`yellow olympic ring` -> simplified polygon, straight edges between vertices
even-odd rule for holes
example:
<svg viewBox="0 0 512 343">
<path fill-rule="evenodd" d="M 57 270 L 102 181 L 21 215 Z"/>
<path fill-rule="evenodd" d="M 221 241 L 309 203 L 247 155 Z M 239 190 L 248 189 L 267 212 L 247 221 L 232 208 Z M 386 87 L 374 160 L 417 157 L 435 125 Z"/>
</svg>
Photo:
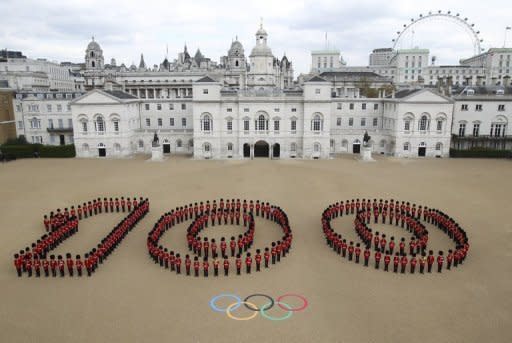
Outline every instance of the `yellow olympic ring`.
<svg viewBox="0 0 512 343">
<path fill-rule="evenodd" d="M 231 308 L 232 308 L 238 304 L 245 304 L 250 306 L 253 308 L 257 308 L 257 306 L 250 302 L 244 301 L 240 303 L 239 302 L 235 302 L 229 305 L 225 310 L 228 317 L 235 320 L 240 321 L 245 321 L 253 319 L 258 315 L 259 311 L 257 311 L 253 312 L 250 316 L 244 317 L 236 317 L 231 314 Z"/>
</svg>

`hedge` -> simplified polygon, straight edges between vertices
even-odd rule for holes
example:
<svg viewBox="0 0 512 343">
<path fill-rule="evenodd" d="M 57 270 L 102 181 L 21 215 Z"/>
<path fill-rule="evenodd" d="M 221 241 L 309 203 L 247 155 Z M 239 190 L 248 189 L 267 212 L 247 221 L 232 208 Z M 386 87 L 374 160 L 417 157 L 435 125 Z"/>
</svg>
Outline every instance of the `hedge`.
<svg viewBox="0 0 512 343">
<path fill-rule="evenodd" d="M 75 157 L 75 149 L 74 145 L 68 145 L 56 146 L 36 144 L 25 144 L 15 145 L 3 144 L 0 148 L 3 154 L 8 155 L 14 156 L 17 158 L 33 158 L 36 151 L 39 155 L 39 157 L 52 158 L 66 158 Z"/>
<path fill-rule="evenodd" d="M 508 150 L 498 150 L 482 148 L 472 148 L 474 149 L 464 150 L 450 149 L 450 157 L 459 158 L 512 158 L 512 151 Z"/>
</svg>

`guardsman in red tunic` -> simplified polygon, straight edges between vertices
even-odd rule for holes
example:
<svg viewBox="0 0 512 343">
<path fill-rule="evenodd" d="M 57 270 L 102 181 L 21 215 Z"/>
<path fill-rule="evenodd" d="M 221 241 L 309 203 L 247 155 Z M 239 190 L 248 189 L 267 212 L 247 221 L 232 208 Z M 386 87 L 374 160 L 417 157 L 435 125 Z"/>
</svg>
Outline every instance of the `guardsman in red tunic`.
<svg viewBox="0 0 512 343">
<path fill-rule="evenodd" d="M 199 273 L 200 263 L 198 259 L 198 256 L 195 256 L 194 259 L 194 265 L 193 263 L 194 269 L 194 276 L 197 277 L 199 276 Z"/>
<path fill-rule="evenodd" d="M 431 249 L 427 258 L 428 272 L 431 273 L 433 264 L 435 259 L 433 255 L 433 251 Z"/>
<path fill-rule="evenodd" d="M 170 251 L 169 256 L 170 271 L 175 271 L 176 263 L 176 255 L 175 257 L 174 251 Z"/>
<path fill-rule="evenodd" d="M 223 266 L 224 268 L 224 275 L 227 276 L 228 276 L 229 270 L 229 265 L 230 263 L 226 256 L 224 256 Z"/>
<path fill-rule="evenodd" d="M 413 274 L 415 273 L 415 268 L 417 263 L 416 254 L 413 254 L 410 260 L 410 273 Z"/>
<path fill-rule="evenodd" d="M 223 238 L 222 236 L 220 245 L 221 251 L 221 255 L 224 259 L 227 255 L 226 254 L 227 245 L 224 236 Z"/>
<path fill-rule="evenodd" d="M 398 272 L 398 268 L 400 261 L 399 253 L 397 252 L 396 252 L 394 257 L 393 260 L 393 268 L 394 266 L 393 270 L 395 274 L 396 273 Z"/>
<path fill-rule="evenodd" d="M 186 275 L 189 276 L 190 274 L 191 263 L 192 263 L 189 255 L 187 254 L 185 258 L 185 265 L 186 271 Z"/>
<path fill-rule="evenodd" d="M 55 255 L 51 255 L 50 258 L 50 266 L 53 278 L 57 276 L 56 269 L 57 271 L 57 261 L 55 259 Z"/>
<path fill-rule="evenodd" d="M 242 263 L 240 255 L 237 255 L 235 263 L 236 263 L 237 275 L 240 275 Z"/>
<path fill-rule="evenodd" d="M 121 202 L 120 200 L 122 212 L 125 212 L 126 210 L 126 202 L 124 198 L 125 197 L 121 197 Z"/>
<path fill-rule="evenodd" d="M 251 273 L 251 266 L 253 261 L 250 253 L 247 253 L 245 261 L 246 267 L 246 273 L 249 274 Z"/>
<path fill-rule="evenodd" d="M 353 254 L 355 249 L 353 244 L 354 244 L 351 240 L 348 248 L 348 256 L 349 261 L 352 261 L 353 257 Z"/>
<path fill-rule="evenodd" d="M 175 264 L 176 272 L 177 274 L 181 274 L 181 266 L 182 262 L 179 252 L 177 255 L 176 253 Z"/>
<path fill-rule="evenodd" d="M 78 219 L 81 220 L 82 220 L 82 209 L 81 205 L 78 205 L 78 210 L 77 208 L 78 215 Z"/>
<path fill-rule="evenodd" d="M 411 256 L 414 252 L 416 248 L 416 246 L 415 237 L 411 237 L 411 239 L 409 243 L 409 253 Z"/>
<path fill-rule="evenodd" d="M 382 253 L 378 250 L 379 251 L 376 251 L 374 256 L 375 262 L 375 269 L 379 269 L 381 257 L 382 257 Z"/>
<path fill-rule="evenodd" d="M 405 239 L 403 238 L 401 238 L 401 240 L 399 244 L 400 254 L 400 255 L 405 254 Z"/>
<path fill-rule="evenodd" d="M 444 263 L 444 260 L 443 251 L 439 251 L 437 259 L 438 269 L 438 273 L 440 273 L 442 272 L 442 268 Z"/>
<path fill-rule="evenodd" d="M 356 246 L 354 253 L 355 251 L 355 262 L 358 263 L 359 263 L 360 257 L 361 252 L 360 243 L 357 243 Z"/>
<path fill-rule="evenodd" d="M 44 215 L 44 220 L 43 220 L 45 228 L 47 232 L 50 230 L 50 220 L 49 220 L 47 215 Z"/>
<path fill-rule="evenodd" d="M 244 250 L 244 242 L 243 237 L 244 236 L 240 235 L 239 234 L 237 242 L 238 250 L 238 254 L 242 254 Z"/>
<path fill-rule="evenodd" d="M 368 266 L 370 254 L 370 250 L 368 246 L 366 246 L 364 253 L 364 266 Z"/>
<path fill-rule="evenodd" d="M 406 255 L 404 253 L 401 258 L 401 262 L 400 260 L 401 266 L 401 273 L 404 274 L 406 269 L 406 267 L 408 263 L 408 259 Z"/>
<path fill-rule="evenodd" d="M 386 246 L 387 242 L 385 238 L 387 236 L 384 234 L 382 234 L 382 237 L 379 243 L 380 247 L 380 251 L 383 252 L 386 250 Z"/>
<path fill-rule="evenodd" d="M 395 246 L 394 237 L 391 237 L 389 244 L 389 251 L 390 255 L 393 255 Z"/>
<path fill-rule="evenodd" d="M 266 247 L 264 253 L 264 258 L 265 268 L 268 268 L 269 267 L 269 263 L 270 257 L 269 249 L 270 248 Z"/>
<path fill-rule="evenodd" d="M 388 251 L 387 250 L 384 258 L 384 270 L 387 272 L 389 270 L 389 266 L 391 259 L 390 252 Z"/>
<path fill-rule="evenodd" d="M 67 253 L 66 256 L 66 263 L 68 270 L 69 275 L 72 276 L 73 276 L 74 272 L 74 262 L 72 258 L 70 253 Z"/>
<path fill-rule="evenodd" d="M 219 264 L 219 260 L 218 259 L 214 257 L 213 260 L 212 265 L 213 263 L 214 272 L 214 276 L 217 277 L 218 275 Z"/>
<path fill-rule="evenodd" d="M 347 246 L 346 239 L 343 239 L 341 243 L 342 255 L 342 257 L 346 257 Z"/>
<path fill-rule="evenodd" d="M 115 202 L 116 212 L 119 212 L 120 208 L 120 202 L 118 198 L 115 198 Z"/>
<path fill-rule="evenodd" d="M 260 266 L 262 258 L 260 251 L 260 249 L 257 249 L 256 252 L 255 260 L 256 264 L 256 271 L 259 272 L 260 270 Z"/>
<path fill-rule="evenodd" d="M 58 255 L 58 266 L 61 278 L 65 276 L 65 267 L 64 261 L 61 255 Z"/>
<path fill-rule="evenodd" d="M 83 264 L 80 255 L 76 255 L 76 260 L 75 262 L 78 276 L 80 277 L 82 276 L 82 272 Z"/>
<path fill-rule="evenodd" d="M 204 253 L 204 257 L 207 258 L 208 258 L 209 255 L 209 251 L 210 245 L 207 237 L 204 237 L 203 247 Z"/>
<path fill-rule="evenodd" d="M 14 257 L 14 264 L 19 278 L 20 277 L 22 276 L 22 271 L 23 261 L 19 254 L 15 254 Z"/>
<path fill-rule="evenodd" d="M 43 268 L 45 275 L 45 277 L 48 277 L 49 275 L 49 263 L 47 259 L 45 257 L 42 261 Z"/>
<path fill-rule="evenodd" d="M 232 236 L 230 242 L 231 257 L 234 257 L 235 256 L 236 248 L 236 243 L 235 238 L 236 237 Z"/>
<path fill-rule="evenodd" d="M 449 271 L 451 268 L 452 263 L 453 259 L 453 251 L 450 249 L 448 252 L 447 259 L 446 257 L 447 265 L 448 266 L 446 266 Z"/>
<path fill-rule="evenodd" d="M 273 242 L 271 244 L 271 250 L 272 264 L 275 264 L 276 262 L 276 257 L 277 253 L 276 248 L 276 244 L 277 243 Z"/>
<path fill-rule="evenodd" d="M 376 252 L 379 248 L 380 238 L 378 230 L 377 232 L 376 230 L 375 235 L 373 239 L 374 243 L 374 249 Z"/>
<path fill-rule="evenodd" d="M 421 257 L 418 258 L 420 266 L 420 273 L 423 274 L 424 272 L 425 265 L 427 261 L 426 254 L 422 252 Z"/>
<path fill-rule="evenodd" d="M 216 240 L 214 239 L 212 239 L 210 247 L 211 247 L 212 255 L 215 258 L 217 258 L 218 254 L 217 253 L 217 247 Z"/>
<path fill-rule="evenodd" d="M 25 263 L 25 267 L 29 277 L 33 276 L 32 275 L 32 272 L 33 262 L 31 258 L 27 259 L 26 259 Z"/>
</svg>

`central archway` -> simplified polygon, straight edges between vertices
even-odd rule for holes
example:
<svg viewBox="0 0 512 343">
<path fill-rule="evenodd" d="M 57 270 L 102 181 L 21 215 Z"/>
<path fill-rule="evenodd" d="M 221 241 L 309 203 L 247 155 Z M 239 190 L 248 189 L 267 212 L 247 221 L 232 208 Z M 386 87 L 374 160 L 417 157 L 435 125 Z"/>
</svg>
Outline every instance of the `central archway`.
<svg viewBox="0 0 512 343">
<path fill-rule="evenodd" d="M 269 144 L 266 142 L 261 140 L 261 141 L 256 142 L 254 146 L 254 157 L 264 157 L 268 158 L 269 156 Z"/>
</svg>

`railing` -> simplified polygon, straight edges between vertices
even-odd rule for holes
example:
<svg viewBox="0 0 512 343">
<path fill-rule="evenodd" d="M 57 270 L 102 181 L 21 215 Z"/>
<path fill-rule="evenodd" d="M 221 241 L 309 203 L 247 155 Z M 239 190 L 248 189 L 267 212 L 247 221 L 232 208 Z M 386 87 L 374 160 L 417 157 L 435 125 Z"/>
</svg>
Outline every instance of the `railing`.
<svg viewBox="0 0 512 343">
<path fill-rule="evenodd" d="M 66 133 L 73 132 L 73 128 L 71 127 L 59 128 L 55 128 L 51 127 L 53 128 L 47 128 L 47 132 L 52 133 Z"/>
</svg>

